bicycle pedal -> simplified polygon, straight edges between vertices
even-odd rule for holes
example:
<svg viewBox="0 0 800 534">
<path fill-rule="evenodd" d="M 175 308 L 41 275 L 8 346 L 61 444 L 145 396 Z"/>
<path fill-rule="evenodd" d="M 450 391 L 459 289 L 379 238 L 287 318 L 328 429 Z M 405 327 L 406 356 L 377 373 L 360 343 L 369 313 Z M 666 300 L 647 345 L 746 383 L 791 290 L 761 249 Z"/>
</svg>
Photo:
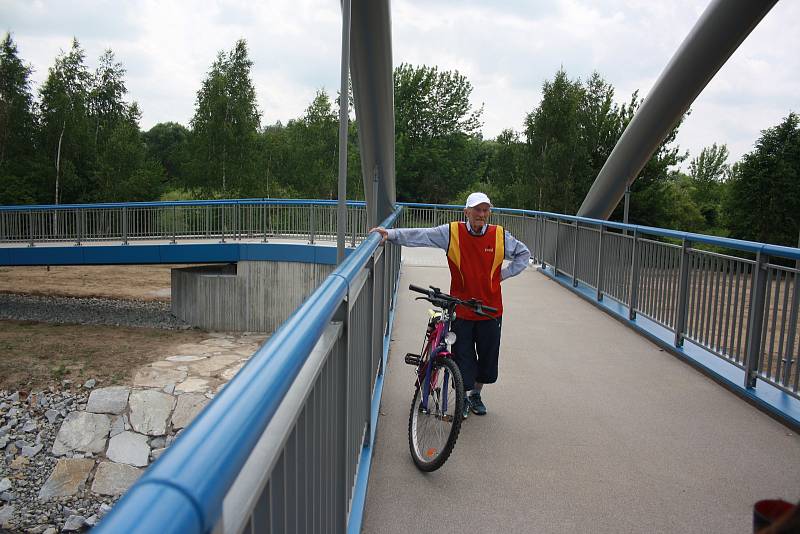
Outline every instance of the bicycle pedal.
<svg viewBox="0 0 800 534">
<path fill-rule="evenodd" d="M 405 356 L 404 360 L 406 364 L 417 366 L 421 363 L 422 359 L 420 355 L 411 353 L 407 353 Z"/>
</svg>

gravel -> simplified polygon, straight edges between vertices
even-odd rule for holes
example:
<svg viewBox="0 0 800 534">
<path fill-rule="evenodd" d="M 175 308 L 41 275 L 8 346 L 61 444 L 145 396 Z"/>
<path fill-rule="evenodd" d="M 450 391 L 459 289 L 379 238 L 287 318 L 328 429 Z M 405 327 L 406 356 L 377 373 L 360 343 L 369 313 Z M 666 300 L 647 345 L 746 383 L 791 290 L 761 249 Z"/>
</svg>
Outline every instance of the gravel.
<svg viewBox="0 0 800 534">
<path fill-rule="evenodd" d="M 190 325 L 172 315 L 169 303 L 157 301 L 143 301 L 96 298 L 85 298 L 0 294 L 0 319 L 44 322 L 48 323 L 123 326 L 167 329 L 174 330 L 191 329 Z"/>
<path fill-rule="evenodd" d="M 45 391 L 21 395 L 16 392 L 0 391 L 0 433 L 11 438 L 0 454 L 0 508 L 12 512 L 5 518 L 0 518 L 0 532 L 55 532 L 62 529 L 82 530 L 91 526 L 111 508 L 117 498 L 98 495 L 91 492 L 89 483 L 74 496 L 55 498 L 45 502 L 38 500 L 38 492 L 53 470 L 57 461 L 50 451 L 64 416 L 75 407 L 84 406 L 89 392 L 82 391 L 74 392 L 51 388 Z M 24 456 L 17 442 L 33 444 L 38 451 L 31 457 Z M 45 415 L 47 411 L 56 414 L 52 421 Z M 26 430 L 32 427 L 26 422 L 35 422 L 35 430 Z"/>
</svg>

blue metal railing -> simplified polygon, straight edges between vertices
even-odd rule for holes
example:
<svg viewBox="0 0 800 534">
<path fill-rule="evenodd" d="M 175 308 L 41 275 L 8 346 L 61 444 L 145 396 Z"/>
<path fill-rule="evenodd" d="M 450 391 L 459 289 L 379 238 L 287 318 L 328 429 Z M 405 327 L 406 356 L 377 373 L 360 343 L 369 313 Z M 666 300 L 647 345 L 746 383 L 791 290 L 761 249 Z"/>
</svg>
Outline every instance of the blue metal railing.
<svg viewBox="0 0 800 534">
<path fill-rule="evenodd" d="M 0 205 L 0 211 L 34 211 L 84 209 L 107 209 L 118 208 L 171 207 L 209 206 L 262 204 L 269 205 L 329 205 L 336 206 L 338 201 L 334 200 L 306 199 L 284 199 L 262 198 L 254 198 L 250 199 L 227 199 L 160 201 L 97 203 L 67 204 L 50 205 L 42 204 L 20 205 Z M 348 200 L 346 205 L 362 207 L 366 206 L 365 201 Z"/>
<path fill-rule="evenodd" d="M 218 524 L 224 498 L 305 362 L 357 278 L 380 244 L 379 235 L 372 235 L 361 244 L 321 285 L 270 338 L 159 460 L 142 476 L 98 527 L 99 532 L 153 532 L 170 533 L 209 532 Z M 382 222 L 384 226 L 391 227 L 399 215 L 399 210 Z"/>
<path fill-rule="evenodd" d="M 125 244 L 135 240 L 152 240 L 167 239 L 174 243 L 180 240 L 217 238 L 221 240 L 308 236 L 311 244 L 318 240 L 333 240 L 336 236 L 336 205 L 335 201 L 284 199 L 240 199 L 230 200 L 177 201 L 62 205 L 0 206 L 0 243 L 17 243 L 33 246 L 44 243 L 69 243 L 77 245 L 95 241 L 120 241 Z M 348 234 L 350 243 L 353 247 L 364 235 L 366 208 L 364 202 L 352 201 L 348 203 Z"/>
<path fill-rule="evenodd" d="M 796 248 L 538 211 L 495 208 L 493 212 L 493 221 L 506 227 L 530 246 L 534 256 L 550 274 L 576 288 L 580 285 L 590 288 L 594 301 L 601 302 L 606 298 L 616 301 L 632 325 L 650 321 L 670 338 L 670 346 L 680 351 L 698 349 L 739 369 L 733 382 L 748 397 L 755 395 L 758 384 L 766 384 L 757 395 L 767 395 L 771 387 L 800 399 L 800 249 Z M 433 226 L 461 217 L 462 206 L 405 203 L 402 221 L 406 226 Z M 698 244 L 712 246 L 714 250 L 699 249 Z M 769 394 L 780 405 L 780 395 Z M 781 418 L 789 412 L 777 409 Z M 797 415 L 789 415 L 789 420 L 798 419 Z"/>
<path fill-rule="evenodd" d="M 493 208 L 492 212 L 496 215 L 502 214 L 535 217 L 541 217 L 573 223 L 580 223 L 593 226 L 601 225 L 607 228 L 613 228 L 631 233 L 636 232 L 643 234 L 701 243 L 730 249 L 756 253 L 760 252 L 771 255 L 791 259 L 800 260 L 800 248 L 790 247 L 709 235 L 631 224 L 554 213 L 542 211 L 510 208 Z M 442 205 L 418 203 L 399 203 L 399 205 L 409 208 L 443 209 L 457 211 L 463 210 L 463 206 L 457 205 Z M 407 212 L 413 214 L 413 210 Z"/>
<path fill-rule="evenodd" d="M 589 286 L 597 302 L 607 298 L 619 303 L 629 320 L 641 316 L 671 333 L 673 346 L 682 350 L 684 339 L 744 371 L 744 388 L 753 389 L 760 380 L 798 399 L 800 268 L 770 264 L 770 257 L 800 261 L 800 249 L 769 244 L 529 210 L 495 208 L 494 220 L 510 229 L 528 243 L 534 255 L 553 276 L 574 286 Z M 212 404 L 200 418 L 129 493 L 103 525 L 124 525 L 124 530 L 151 514 L 180 526 L 179 530 L 166 530 L 163 522 L 145 523 L 161 531 L 207 531 L 214 526 L 226 490 L 260 433 L 287 389 L 272 373 L 287 373 L 294 377 L 304 355 L 312 347 L 334 312 L 331 302 L 339 302 L 378 245 L 376 237 L 368 237 L 358 250 L 301 307 Z M 460 217 L 463 206 L 405 203 L 398 224 L 408 226 L 430 226 Z M 244 206 L 255 203 L 292 206 L 315 205 L 316 201 L 253 200 L 146 203 L 148 207 Z M 218 434 L 217 441 L 208 441 L 206 433 L 234 433 L 242 431 L 242 437 Z M 244 410 L 227 425 L 217 423 L 239 408 Z M 301 343 L 291 333 L 302 332 L 311 339 Z M 714 252 L 694 247 L 699 243 L 719 248 Z M 350 228 L 364 237 L 364 225 Z M 107 205 L 117 211 L 134 205 Z M 352 208 L 363 210 L 363 203 L 352 203 Z M 74 207 L 91 211 L 97 205 Z M 271 398 L 254 400 L 264 392 Z M 168 459 L 172 467 L 158 467 Z M 252 401 L 257 410 L 243 406 Z"/>
</svg>

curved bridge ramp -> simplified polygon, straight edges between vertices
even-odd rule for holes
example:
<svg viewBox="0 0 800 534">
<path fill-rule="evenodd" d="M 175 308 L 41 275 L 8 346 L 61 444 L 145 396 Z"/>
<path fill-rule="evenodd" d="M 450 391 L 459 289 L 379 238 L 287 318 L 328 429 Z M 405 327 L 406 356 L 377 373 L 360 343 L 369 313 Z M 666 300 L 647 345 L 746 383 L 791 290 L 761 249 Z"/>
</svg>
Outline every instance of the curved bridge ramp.
<svg viewBox="0 0 800 534">
<path fill-rule="evenodd" d="M 363 532 L 595 532 L 752 532 L 752 504 L 759 499 L 780 497 L 794 502 L 800 499 L 800 438 L 788 429 L 684 363 L 531 268 L 504 284 L 504 319 L 499 382 L 485 388 L 483 397 L 490 412 L 485 417 L 470 416 L 464 425 L 452 456 L 440 470 L 429 475 L 417 471 L 408 452 L 407 427 L 414 378 L 412 368 L 403 362 L 404 353 L 419 351 L 428 302 L 414 301 L 407 284 L 449 286 L 449 274 L 441 251 L 405 248 L 397 310 L 363 526 Z"/>
</svg>

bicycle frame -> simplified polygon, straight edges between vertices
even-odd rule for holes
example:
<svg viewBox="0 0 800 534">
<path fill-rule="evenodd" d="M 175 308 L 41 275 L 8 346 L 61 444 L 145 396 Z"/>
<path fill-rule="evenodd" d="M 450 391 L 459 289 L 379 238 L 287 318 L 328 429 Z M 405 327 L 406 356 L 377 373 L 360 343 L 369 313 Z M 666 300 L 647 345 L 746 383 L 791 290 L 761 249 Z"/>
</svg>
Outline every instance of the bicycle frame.
<svg viewBox="0 0 800 534">
<path fill-rule="evenodd" d="M 423 355 L 427 354 L 428 358 L 422 361 L 418 370 L 418 380 L 424 366 L 424 379 L 422 385 L 422 395 L 421 406 L 423 410 L 427 410 L 430 391 L 430 384 L 432 379 L 433 367 L 432 363 L 438 358 L 444 357 L 452 358 L 452 354 L 449 347 L 445 342 L 445 335 L 449 332 L 453 314 L 450 310 L 442 309 L 441 316 L 435 323 L 432 330 L 430 327 L 426 333 L 426 340 Z M 446 412 L 448 401 L 449 372 L 445 369 L 444 389 L 442 393 L 442 412 Z"/>
</svg>

